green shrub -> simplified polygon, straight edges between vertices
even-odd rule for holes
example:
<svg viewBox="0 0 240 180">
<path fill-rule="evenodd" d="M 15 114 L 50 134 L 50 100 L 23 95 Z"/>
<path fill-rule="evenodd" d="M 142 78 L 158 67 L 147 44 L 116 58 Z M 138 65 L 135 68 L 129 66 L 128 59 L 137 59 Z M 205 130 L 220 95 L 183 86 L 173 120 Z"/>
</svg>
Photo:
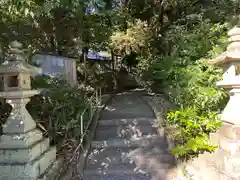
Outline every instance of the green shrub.
<svg viewBox="0 0 240 180">
<path fill-rule="evenodd" d="M 197 61 L 194 65 L 190 65 L 185 68 L 174 69 L 172 73 L 176 73 L 175 79 L 172 79 L 172 83 L 170 85 L 172 91 L 174 91 L 172 99 L 180 108 L 175 111 L 169 112 L 167 122 L 171 125 L 176 125 L 179 130 L 178 134 L 175 135 L 175 139 L 177 143 L 171 152 L 177 157 L 186 160 L 193 157 L 206 151 L 211 152 L 216 148 L 216 145 L 209 144 L 208 138 L 210 133 L 214 133 L 218 128 L 221 124 L 221 122 L 218 118 L 220 112 L 226 103 L 227 98 L 227 94 L 221 89 L 216 87 L 216 81 L 220 80 L 221 74 L 221 70 L 212 66 L 206 65 L 206 63 L 201 61 Z"/>
<path fill-rule="evenodd" d="M 62 84 L 66 83 L 65 81 L 60 79 L 61 78 L 57 78 L 51 77 L 47 75 L 38 75 L 31 79 L 31 85 L 33 89 L 40 88 L 50 88 L 54 87 L 54 84 Z"/>
<path fill-rule="evenodd" d="M 177 157 L 181 159 L 186 160 L 206 151 L 209 152 L 213 152 L 217 146 L 210 143 L 208 139 L 209 134 L 214 132 L 218 129 L 222 122 L 218 118 L 217 113 L 212 113 L 204 114 L 197 112 L 200 110 L 189 107 L 190 108 L 181 109 L 168 113 L 168 123 L 172 125 L 177 125 L 178 129 L 177 133 L 175 134 L 173 138 L 176 144 L 176 146 L 172 149 L 172 153 Z"/>
<path fill-rule="evenodd" d="M 188 32 L 188 36 L 180 37 L 188 40 L 187 44 L 175 53 L 178 54 L 177 61 L 173 67 L 170 75 L 171 79 L 169 79 L 170 88 L 173 92 L 172 100 L 180 107 L 178 110 L 170 112 L 168 115 L 168 123 L 176 125 L 179 131 L 175 136 L 175 140 L 177 141 L 176 146 L 172 149 L 172 153 L 178 158 L 186 160 L 205 152 L 213 152 L 217 146 L 209 142 L 209 134 L 216 132 L 222 122 L 218 119 L 220 112 L 226 103 L 227 97 L 226 92 L 221 89 L 216 87 L 216 82 L 220 80 L 222 76 L 222 70 L 207 64 L 205 59 L 212 58 L 224 50 L 226 43 L 226 25 L 213 24 L 213 26 L 207 22 L 205 26 L 201 24 L 199 29 Z M 208 26 L 208 32 L 200 27 L 205 27 Z M 219 33 L 223 36 L 214 36 Z"/>
<path fill-rule="evenodd" d="M 177 131 L 174 133 L 173 138 L 176 144 L 172 151 L 173 155 L 180 159 L 185 160 L 195 157 L 202 153 L 214 151 L 217 146 L 209 142 L 209 134 L 215 132 L 221 124 L 221 122 L 218 117 L 221 111 L 225 105 L 228 98 L 226 92 L 221 89 L 216 87 L 216 82 L 222 78 L 222 70 L 216 67 L 208 65 L 205 61 L 218 55 L 226 49 L 227 39 L 226 33 L 228 28 L 228 24 L 213 24 L 208 20 L 204 20 L 201 14 L 194 15 L 195 21 L 191 26 L 176 23 L 170 26 L 164 37 L 165 42 L 171 45 L 172 49 L 170 54 L 152 58 L 153 65 L 145 72 L 144 77 L 146 81 L 149 81 L 153 84 L 163 84 L 163 86 L 168 87 L 170 99 L 176 104 L 178 108 L 169 112 L 166 122 L 163 124 L 176 127 Z M 193 18 L 189 15 L 188 18 Z"/>
<path fill-rule="evenodd" d="M 42 88 L 44 84 L 46 89 L 47 86 L 48 88 L 39 95 L 32 97 L 30 103 L 27 104 L 27 108 L 35 120 L 37 121 L 38 125 L 43 131 L 46 136 L 50 137 L 52 144 L 57 145 L 59 151 L 73 147 L 69 145 L 79 142 L 81 136 L 80 132 L 81 126 L 80 119 L 81 121 L 81 115 L 83 111 L 88 105 L 87 98 L 93 93 L 87 89 L 80 87 L 82 86 L 71 87 L 57 79 L 44 76 L 42 77 L 37 77 L 34 82 L 35 88 L 39 87 Z M 86 125 L 89 120 L 88 112 L 87 110 L 84 119 L 84 125 Z"/>
</svg>

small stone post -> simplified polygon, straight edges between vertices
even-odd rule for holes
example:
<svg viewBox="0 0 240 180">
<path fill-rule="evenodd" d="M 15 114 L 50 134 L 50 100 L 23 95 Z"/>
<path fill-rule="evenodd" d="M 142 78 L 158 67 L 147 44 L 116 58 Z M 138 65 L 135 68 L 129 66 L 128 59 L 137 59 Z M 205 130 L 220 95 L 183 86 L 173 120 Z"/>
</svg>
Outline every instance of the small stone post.
<svg viewBox="0 0 240 180">
<path fill-rule="evenodd" d="M 224 73 L 223 80 L 217 83 L 217 86 L 219 86 L 229 90 L 230 99 L 221 115 L 221 119 L 224 121 L 222 126 L 217 133 L 218 137 L 219 148 L 217 150 L 215 155 L 216 167 L 218 169 L 219 175 L 220 180 L 236 179 L 240 179 L 240 68 L 240 28 L 235 27 L 228 33 L 230 45 L 228 46 L 227 51 L 215 59 L 210 61 L 211 64 L 221 65 L 224 69 Z"/>
<path fill-rule="evenodd" d="M 30 76 L 36 73 L 37 68 L 30 65 L 25 62 L 24 54 L 21 49 L 22 45 L 15 41 L 10 44 L 8 56 L 4 62 L 0 66 L 0 97 L 5 98 L 7 102 L 12 106 L 12 111 L 6 122 L 2 127 L 3 133 L 0 139 L 0 180 L 35 180 L 45 173 L 55 160 L 56 158 L 56 151 L 55 147 L 51 148 L 49 146 L 49 138 L 43 138 L 42 132 L 37 128 L 35 122 L 25 107 L 28 102 L 30 97 L 39 93 L 39 90 L 31 90 L 31 85 Z"/>
</svg>

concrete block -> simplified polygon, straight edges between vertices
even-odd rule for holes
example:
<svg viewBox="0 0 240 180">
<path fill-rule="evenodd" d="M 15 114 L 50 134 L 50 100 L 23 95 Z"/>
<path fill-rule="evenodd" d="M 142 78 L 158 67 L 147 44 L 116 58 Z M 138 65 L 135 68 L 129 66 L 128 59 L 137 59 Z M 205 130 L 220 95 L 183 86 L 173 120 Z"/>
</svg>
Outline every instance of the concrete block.
<svg viewBox="0 0 240 180">
<path fill-rule="evenodd" d="M 240 175 L 240 152 L 237 153 L 231 156 L 225 156 L 224 159 L 224 172 L 227 174 L 232 175 L 230 176 L 238 179 L 239 179 Z"/>
<path fill-rule="evenodd" d="M 42 175 L 47 170 L 50 165 L 56 161 L 56 147 L 52 147 L 44 154 L 43 154 L 39 160 L 39 171 L 40 173 L 38 174 Z"/>
<path fill-rule="evenodd" d="M 33 161 L 35 159 L 45 152 L 49 147 L 49 143 L 50 143 L 48 138 L 46 138 L 42 140 L 33 145 L 28 148 L 24 149 L 0 149 L 0 163 L 25 163 Z"/>
<path fill-rule="evenodd" d="M 44 173 L 51 165 L 56 159 L 56 148 L 54 147 L 55 148 L 51 148 L 44 153 L 37 159 L 32 162 L 28 163 L 16 164 L 4 163 L 0 164 L 0 179 L 3 180 L 37 180 L 40 175 Z"/>
<path fill-rule="evenodd" d="M 238 140 L 236 139 L 240 140 L 240 125 L 235 125 L 227 123 L 223 123 L 219 130 L 218 129 L 219 134 L 223 137 L 225 137 L 229 139 Z"/>
<path fill-rule="evenodd" d="M 26 133 L 22 134 L 3 134 L 0 138 L 0 149 L 12 149 L 27 148 L 32 145 L 39 141 L 43 138 L 42 133 L 40 130 L 36 129 L 32 130 L 34 131 L 30 131 Z"/>
<path fill-rule="evenodd" d="M 204 153 L 209 155 L 205 157 L 204 160 L 206 161 L 207 165 L 211 166 L 219 170 L 223 170 L 224 166 L 224 161 L 223 157 L 228 155 L 227 154 L 227 153 L 221 149 L 217 148 L 215 152 L 213 153 Z"/>
<path fill-rule="evenodd" d="M 46 173 L 44 173 L 37 179 L 40 180 L 56 180 L 57 177 L 59 177 L 59 173 L 61 173 L 61 169 L 64 162 L 64 158 L 59 158 L 51 164 L 45 172 Z"/>
<path fill-rule="evenodd" d="M 240 152 L 240 140 L 231 140 L 226 138 L 222 138 L 220 139 L 220 143 L 219 147 L 226 152 L 230 154 L 228 155 L 232 155 L 238 152 Z"/>
</svg>

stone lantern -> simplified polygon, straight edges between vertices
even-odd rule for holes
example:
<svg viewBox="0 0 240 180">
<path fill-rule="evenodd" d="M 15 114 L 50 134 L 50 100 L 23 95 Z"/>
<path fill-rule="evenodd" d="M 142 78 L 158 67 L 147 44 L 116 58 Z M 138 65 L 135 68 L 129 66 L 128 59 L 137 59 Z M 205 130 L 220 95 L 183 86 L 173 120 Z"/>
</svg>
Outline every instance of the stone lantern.
<svg viewBox="0 0 240 180">
<path fill-rule="evenodd" d="M 5 99 L 12 106 L 12 110 L 6 122 L 2 128 L 2 135 L 0 138 L 0 179 L 5 180 L 35 180 L 42 176 L 55 160 L 56 158 L 56 148 L 49 148 L 49 139 L 43 137 L 42 132 L 37 128 L 34 120 L 25 107 L 28 102 L 30 97 L 39 94 L 39 90 L 31 90 L 31 76 L 37 73 L 37 68 L 34 67 L 26 63 L 22 49 L 22 45 L 16 41 L 11 43 L 9 51 L 5 61 L 0 66 L 0 97 Z"/>
<path fill-rule="evenodd" d="M 220 170 L 224 174 L 233 178 L 240 179 L 240 28 L 235 27 L 228 32 L 229 40 L 229 45 L 226 51 L 218 57 L 208 62 L 211 64 L 222 66 L 224 70 L 223 81 L 217 82 L 217 86 L 222 87 L 228 90 L 230 97 L 229 101 L 226 106 L 221 115 L 221 120 L 223 120 L 223 124 L 217 133 L 219 146 L 218 151 L 217 161 L 221 162 L 219 166 Z"/>
<path fill-rule="evenodd" d="M 24 57 L 22 52 L 20 49 L 22 45 L 18 42 L 14 42 L 10 44 L 9 56 L 5 62 L 4 62 L 0 68 L 1 87 L 0 91 L 5 91 L 5 92 L 9 91 L 20 90 L 30 90 L 31 88 L 30 79 L 30 75 L 36 70 L 30 65 L 29 65 L 25 62 L 24 61 Z"/>
<path fill-rule="evenodd" d="M 219 66 L 223 67 L 224 71 L 223 80 L 219 82 L 217 82 L 217 86 L 230 90 L 230 99 L 227 105 L 222 114 L 222 120 L 226 121 L 230 123 L 238 123 L 240 126 L 240 116 L 239 112 L 240 102 L 240 28 L 232 28 L 234 29 L 230 30 L 228 34 L 229 38 L 230 45 L 227 47 L 227 51 L 215 59 L 208 62 L 211 64 L 219 65 Z"/>
</svg>

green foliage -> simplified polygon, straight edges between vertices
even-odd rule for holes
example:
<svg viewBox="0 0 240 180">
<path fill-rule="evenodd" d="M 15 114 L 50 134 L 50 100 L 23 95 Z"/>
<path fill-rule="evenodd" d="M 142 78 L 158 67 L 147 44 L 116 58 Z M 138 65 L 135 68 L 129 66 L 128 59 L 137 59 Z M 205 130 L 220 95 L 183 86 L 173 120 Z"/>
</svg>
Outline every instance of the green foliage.
<svg viewBox="0 0 240 180">
<path fill-rule="evenodd" d="M 104 11 L 112 6 L 111 0 L 73 0 L 69 1 L 63 0 L 56 1 L 52 0 L 14 0 L 12 1 L 0 0 L 0 10 L 1 18 L 0 22 L 1 26 L 0 40 L 3 48 L 7 47 L 10 41 L 17 40 L 21 41 L 24 45 L 34 51 L 61 53 L 65 55 L 76 55 L 75 49 L 76 43 L 73 39 L 80 39 L 84 42 L 84 46 L 88 45 L 88 46 L 93 47 L 106 46 L 106 43 L 111 31 L 109 17 L 111 15 Z M 89 13 L 91 9 L 96 11 L 93 13 Z"/>
<path fill-rule="evenodd" d="M 222 122 L 218 119 L 220 112 L 226 103 L 228 97 L 225 91 L 216 87 L 216 82 L 220 80 L 222 76 L 222 70 L 216 67 L 207 64 L 207 60 L 214 57 L 224 51 L 226 47 L 227 41 L 226 33 L 229 28 L 229 24 L 225 23 L 212 23 L 209 19 L 205 20 L 202 14 L 194 14 L 194 15 L 186 17 L 191 26 L 177 22 L 169 27 L 163 39 L 171 47 L 169 55 L 152 56 L 152 65 L 144 73 L 143 78 L 153 84 L 160 84 L 168 87 L 170 99 L 178 106 L 177 110 L 172 110 L 168 115 L 166 124 L 177 128 L 177 130 L 173 137 L 176 144 L 172 151 L 173 154 L 180 159 L 185 160 L 195 157 L 204 152 L 213 152 L 217 146 L 209 142 L 209 134 L 216 132 Z"/>
<path fill-rule="evenodd" d="M 118 31 L 114 33 L 111 37 L 111 44 L 113 49 L 117 52 L 121 52 L 124 54 L 128 54 L 132 51 L 136 52 L 140 52 L 140 49 L 146 46 L 148 39 L 149 35 L 148 34 L 149 30 L 146 23 L 139 20 L 135 20 L 137 21 L 133 23 L 128 23 L 129 28 L 126 29 L 126 32 Z"/>
<path fill-rule="evenodd" d="M 80 131 L 81 125 L 80 121 L 82 112 L 88 105 L 87 98 L 87 94 L 83 88 L 77 87 L 70 87 L 60 81 L 52 79 L 46 76 L 42 77 L 38 77 L 35 80 L 35 88 L 43 88 L 43 85 L 47 85 L 47 90 L 43 92 L 39 95 L 32 97 L 30 103 L 27 104 L 27 108 L 33 117 L 38 123 L 38 125 L 44 132 L 46 136 L 50 137 L 52 143 L 56 145 L 60 151 L 70 147 L 68 142 L 77 143 L 81 136 Z M 89 121 L 88 112 L 84 116 L 84 126 Z M 49 79 L 51 81 L 49 84 Z M 91 94 L 90 92 L 87 93 Z"/>
<path fill-rule="evenodd" d="M 172 100 L 177 104 L 182 107 L 192 106 L 192 107 L 200 109 L 203 111 L 216 111 L 222 108 L 218 106 L 225 100 L 226 94 L 223 90 L 215 87 L 217 81 L 221 79 L 222 71 L 219 69 L 212 66 L 206 65 L 206 63 L 201 61 L 197 61 L 194 65 L 190 65 L 184 68 L 174 68 L 172 72 L 173 76 L 169 76 L 172 78 L 169 86 L 174 95 Z"/>
<path fill-rule="evenodd" d="M 179 129 L 180 133 L 175 135 L 175 139 L 177 143 L 171 152 L 178 158 L 186 160 L 206 151 L 211 152 L 216 148 L 216 145 L 209 144 L 208 138 L 209 134 L 215 132 L 221 123 L 217 118 L 220 111 L 226 103 L 227 95 L 224 91 L 216 87 L 216 81 L 220 80 L 222 73 L 219 69 L 211 66 L 207 66 L 205 62 L 200 61 L 196 61 L 196 63 L 188 66 L 184 68 L 175 67 L 172 72 L 174 75 L 169 83 L 170 91 L 172 91 L 171 97 L 174 102 L 179 105 L 180 109 L 176 111 L 173 111 L 168 114 L 168 123 L 176 125 Z"/>
<path fill-rule="evenodd" d="M 32 77 L 31 86 L 33 89 L 40 88 L 49 88 L 53 87 L 53 84 L 59 83 L 60 80 L 55 78 L 49 77 L 51 76 L 43 75 L 39 75 L 37 76 L 33 78 Z"/>
<path fill-rule="evenodd" d="M 167 118 L 170 125 L 177 125 L 179 131 L 174 135 L 174 139 L 176 146 L 172 149 L 172 153 L 177 157 L 181 159 L 186 160 L 206 151 L 209 152 L 213 152 L 217 146 L 209 143 L 208 137 L 209 133 L 215 132 L 221 126 L 221 121 L 217 117 L 217 113 L 213 113 L 209 112 L 208 114 L 198 113 L 199 109 L 195 109 L 191 107 L 187 108 L 181 109 L 169 113 Z"/>
</svg>

